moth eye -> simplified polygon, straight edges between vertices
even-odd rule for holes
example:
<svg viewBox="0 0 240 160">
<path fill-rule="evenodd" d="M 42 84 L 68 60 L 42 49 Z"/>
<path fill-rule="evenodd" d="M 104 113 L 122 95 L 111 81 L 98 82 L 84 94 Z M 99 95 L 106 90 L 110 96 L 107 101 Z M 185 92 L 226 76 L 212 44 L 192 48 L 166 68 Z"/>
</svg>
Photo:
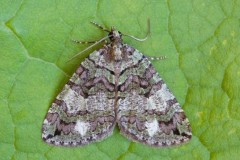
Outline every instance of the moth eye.
<svg viewBox="0 0 240 160">
<path fill-rule="evenodd" d="M 111 31 L 108 35 L 109 38 L 110 36 L 110 40 L 112 38 L 113 34 Z"/>
</svg>

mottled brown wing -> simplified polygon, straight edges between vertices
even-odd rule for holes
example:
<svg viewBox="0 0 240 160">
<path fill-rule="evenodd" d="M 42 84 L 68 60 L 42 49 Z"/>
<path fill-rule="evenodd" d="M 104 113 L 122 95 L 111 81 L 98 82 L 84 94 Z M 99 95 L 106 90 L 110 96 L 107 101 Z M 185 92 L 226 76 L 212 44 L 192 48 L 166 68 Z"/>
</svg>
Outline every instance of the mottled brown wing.
<svg viewBox="0 0 240 160">
<path fill-rule="evenodd" d="M 119 79 L 119 92 L 117 120 L 119 126 L 122 134 L 132 140 L 152 146 L 161 147 L 166 146 L 177 145 L 189 141 L 191 138 L 191 128 L 189 122 L 179 104 L 164 82 L 153 67 L 149 60 L 136 50 L 127 58 L 132 61 L 132 65 L 127 67 L 123 70 Z"/>
<path fill-rule="evenodd" d="M 112 133 L 116 120 L 114 109 L 115 94 L 114 81 L 114 76 L 111 72 L 111 67 L 105 68 L 106 63 L 105 58 L 101 55 L 107 50 L 103 49 L 98 50 L 89 55 L 76 71 L 60 93 L 56 98 L 49 110 L 43 123 L 42 132 L 42 137 L 44 141 L 53 145 L 72 146 L 84 145 L 96 141 L 98 141 L 108 136 Z"/>
</svg>

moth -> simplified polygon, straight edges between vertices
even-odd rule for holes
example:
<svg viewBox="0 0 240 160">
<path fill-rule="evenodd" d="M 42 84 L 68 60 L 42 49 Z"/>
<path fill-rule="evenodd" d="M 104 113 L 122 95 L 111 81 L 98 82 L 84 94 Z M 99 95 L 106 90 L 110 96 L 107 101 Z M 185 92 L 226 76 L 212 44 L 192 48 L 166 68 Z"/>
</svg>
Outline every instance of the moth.
<svg viewBox="0 0 240 160">
<path fill-rule="evenodd" d="M 122 36 L 127 36 L 142 41 L 146 39 L 140 39 L 120 32 L 113 27 L 109 31 L 98 24 L 94 23 L 97 27 L 109 33 L 108 35 L 85 49 L 81 53 L 102 42 L 109 38 L 109 42 L 101 48 L 91 53 L 80 65 L 54 101 L 48 111 L 42 126 L 42 137 L 45 142 L 59 146 L 80 146 L 103 140 L 105 138 L 111 135 L 116 124 L 120 127 L 120 132 L 129 139 L 133 141 L 142 143 L 150 146 L 163 147 L 182 144 L 190 140 L 192 135 L 190 124 L 183 110 L 173 94 L 172 94 L 163 80 L 154 68 L 149 59 L 136 49 L 127 44 L 123 43 Z M 150 22 L 148 22 L 148 36 L 150 32 Z"/>
</svg>

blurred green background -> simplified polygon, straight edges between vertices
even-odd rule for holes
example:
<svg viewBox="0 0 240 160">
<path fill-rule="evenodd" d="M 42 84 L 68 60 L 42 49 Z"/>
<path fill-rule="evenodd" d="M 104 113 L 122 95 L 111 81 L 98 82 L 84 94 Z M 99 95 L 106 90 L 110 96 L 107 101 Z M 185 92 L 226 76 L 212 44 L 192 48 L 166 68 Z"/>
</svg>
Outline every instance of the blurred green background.
<svg viewBox="0 0 240 160">
<path fill-rule="evenodd" d="M 43 0 L 39 1 L 23 0 L 0 0 L 0 7 L 0 151 L 0 160 L 61 160 L 65 159 L 72 160 L 86 159 L 91 160 L 109 160 L 113 159 L 124 160 L 135 160 L 206 159 L 238 159 L 240 154 L 240 36 L 240 0 L 161 0 L 152 1 L 144 0 L 123 1 L 113 0 L 109 1 L 105 0 L 94 1 L 90 0 L 59 0 L 53 1 Z M 100 45 L 82 54 L 77 58 L 67 63 L 68 59 L 88 46 L 74 44 L 70 39 L 85 40 L 97 40 L 107 34 L 88 23 L 93 20 L 108 28 L 114 25 L 119 31 L 141 38 L 145 36 L 147 29 L 147 18 L 151 19 L 151 36 L 146 42 L 138 42 L 125 36 L 124 42 L 136 48 L 148 56 L 167 56 L 166 60 L 152 62 L 157 70 L 181 104 L 189 119 L 193 130 L 193 139 L 187 144 L 181 146 L 168 148 L 153 148 L 129 141 L 120 134 L 118 128 L 114 129 L 114 134 L 104 141 L 86 146 L 74 148 L 54 147 L 43 142 L 41 138 L 41 125 L 51 103 L 80 63 L 93 50 L 102 46 Z"/>
</svg>

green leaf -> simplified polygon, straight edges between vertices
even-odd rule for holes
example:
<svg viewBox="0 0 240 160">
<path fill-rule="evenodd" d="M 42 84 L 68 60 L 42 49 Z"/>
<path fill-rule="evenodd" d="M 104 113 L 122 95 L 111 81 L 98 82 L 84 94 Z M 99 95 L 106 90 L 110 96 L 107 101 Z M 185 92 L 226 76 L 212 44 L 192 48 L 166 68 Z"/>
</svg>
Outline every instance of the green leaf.
<svg viewBox="0 0 240 160">
<path fill-rule="evenodd" d="M 210 1 L 206 0 L 158 1 L 137 0 L 131 1 L 126 0 L 120 1 L 115 0 L 109 1 L 69 1 L 65 0 L 57 1 L 32 1 L 28 0 L 16 1 L 1 0 L 0 5 L 0 101 L 0 109 L 1 113 L 0 120 L 0 160 L 15 159 L 19 160 L 26 159 L 69 159 L 73 160 L 86 159 L 94 160 L 101 159 L 109 160 L 113 159 L 126 160 L 135 159 L 139 160 L 176 159 L 238 159 L 240 148 L 240 52 L 240 0 L 226 0 Z M 147 18 L 151 19 L 151 37 L 143 43 L 124 37 L 124 41 L 149 56 L 159 56 L 164 55 L 168 58 L 163 61 L 154 61 L 153 64 L 182 105 L 190 121 L 193 131 L 193 139 L 187 144 L 181 146 L 168 148 L 153 148 L 129 141 L 119 133 L 117 127 L 112 136 L 101 142 L 82 147 L 68 148 L 51 146 L 43 142 L 41 138 L 41 126 L 47 111 L 51 103 L 80 63 L 92 50 L 81 55 L 75 60 L 65 63 L 69 58 L 88 46 L 74 44 L 70 39 L 85 40 L 97 40 L 107 34 L 88 23 L 93 20 L 108 28 L 114 25 L 121 31 L 141 38 L 145 36 L 147 29 Z"/>
</svg>

